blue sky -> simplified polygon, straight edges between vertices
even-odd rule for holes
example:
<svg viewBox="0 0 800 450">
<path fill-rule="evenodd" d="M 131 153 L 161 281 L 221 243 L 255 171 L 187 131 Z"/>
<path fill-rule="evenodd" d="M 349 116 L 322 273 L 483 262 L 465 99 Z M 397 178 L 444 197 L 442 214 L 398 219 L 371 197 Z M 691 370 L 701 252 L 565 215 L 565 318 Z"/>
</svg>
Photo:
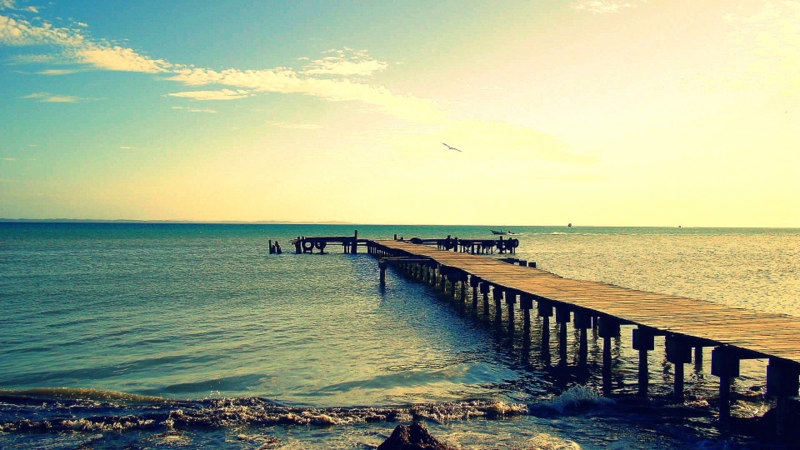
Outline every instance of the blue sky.
<svg viewBox="0 0 800 450">
<path fill-rule="evenodd" d="M 346 221 L 364 223 L 547 225 L 551 224 L 800 227 L 800 100 L 800 3 L 796 1 L 651 1 L 638 0 L 373 2 L 159 1 L 48 2 L 0 0 L 0 217 L 223 221 L 228 220 Z"/>
</svg>

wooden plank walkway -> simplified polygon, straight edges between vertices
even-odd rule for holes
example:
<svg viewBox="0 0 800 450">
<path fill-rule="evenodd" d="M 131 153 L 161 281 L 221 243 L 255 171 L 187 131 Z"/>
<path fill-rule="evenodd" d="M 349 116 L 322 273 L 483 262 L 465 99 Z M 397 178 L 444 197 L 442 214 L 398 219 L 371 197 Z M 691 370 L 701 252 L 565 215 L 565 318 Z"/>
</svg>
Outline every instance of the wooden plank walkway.
<svg viewBox="0 0 800 450">
<path fill-rule="evenodd" d="M 610 393 L 612 384 L 612 339 L 620 339 L 620 325 L 633 325 L 632 345 L 639 353 L 638 383 L 640 396 L 647 398 L 648 382 L 648 351 L 655 349 L 654 336 L 663 336 L 667 361 L 674 364 L 674 399 L 678 404 L 684 401 L 684 364 L 692 362 L 692 347 L 696 370 L 702 370 L 703 347 L 713 347 L 710 372 L 719 378 L 719 423 L 726 426 L 731 416 L 731 380 L 739 375 L 740 359 L 766 359 L 766 395 L 776 399 L 775 432 L 780 439 L 791 426 L 789 401 L 800 393 L 800 318 L 727 306 L 711 302 L 626 288 L 601 282 L 567 279 L 520 262 L 477 256 L 465 252 L 487 249 L 468 240 L 468 245 L 455 244 L 452 238 L 433 240 L 358 240 L 357 230 L 353 237 L 329 238 L 299 238 L 294 241 L 297 253 L 312 253 L 314 248 L 322 252 L 328 242 L 342 243 L 345 253 L 357 253 L 359 245 L 365 245 L 369 253 L 380 259 L 380 283 L 385 285 L 386 263 L 399 264 L 413 276 L 445 289 L 450 281 L 450 292 L 455 298 L 459 282 L 462 303 L 467 298 L 467 281 L 472 289 L 473 310 L 478 308 L 478 290 L 483 297 L 484 314 L 489 315 L 489 291 L 495 303 L 494 318 L 499 321 L 502 315 L 502 300 L 505 299 L 510 332 L 515 328 L 514 309 L 522 310 L 524 335 L 530 336 L 530 311 L 534 308 L 541 318 L 542 356 L 549 366 L 550 319 L 555 309 L 555 320 L 558 325 L 559 365 L 567 365 L 567 323 L 572 322 L 575 329 L 579 331 L 578 366 L 587 363 L 587 330 L 594 323 L 603 342 L 602 359 L 603 392 Z M 507 248 L 505 242 L 498 249 L 514 253 L 515 244 Z M 436 242 L 437 248 L 425 245 Z"/>
<path fill-rule="evenodd" d="M 671 334 L 709 342 L 708 346 L 728 346 L 740 353 L 740 357 L 777 358 L 788 364 L 800 367 L 800 318 L 787 315 L 768 313 L 732 307 L 705 301 L 630 289 L 600 282 L 571 280 L 539 269 L 509 264 L 496 259 L 446 251 L 402 241 L 384 240 L 373 242 L 395 254 L 430 258 L 440 265 L 459 270 L 493 285 L 531 295 L 538 301 L 547 301 L 559 305 L 568 305 L 574 310 L 581 310 L 595 316 L 608 316 L 630 324 L 652 329 L 661 334 Z"/>
</svg>

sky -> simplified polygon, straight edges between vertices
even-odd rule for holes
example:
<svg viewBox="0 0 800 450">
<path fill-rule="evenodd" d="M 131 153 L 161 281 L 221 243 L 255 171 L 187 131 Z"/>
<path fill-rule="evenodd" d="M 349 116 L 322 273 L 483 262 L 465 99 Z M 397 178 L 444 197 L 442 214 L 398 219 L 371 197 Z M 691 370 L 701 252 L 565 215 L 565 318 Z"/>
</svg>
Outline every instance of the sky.
<svg viewBox="0 0 800 450">
<path fill-rule="evenodd" d="M 48 219 L 343 222 L 374 224 L 443 224 L 754 227 L 800 227 L 800 2 L 775 0 L 528 0 L 428 1 L 109 0 L 97 2 L 46 0 L 0 0 L 0 219 Z"/>
</svg>

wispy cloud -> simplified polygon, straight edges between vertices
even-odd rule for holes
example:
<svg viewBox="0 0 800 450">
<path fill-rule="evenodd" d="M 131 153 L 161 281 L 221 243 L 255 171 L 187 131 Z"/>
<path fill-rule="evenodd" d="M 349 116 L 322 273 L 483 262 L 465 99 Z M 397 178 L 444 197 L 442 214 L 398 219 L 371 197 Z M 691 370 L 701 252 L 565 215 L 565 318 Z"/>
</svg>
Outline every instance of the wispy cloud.
<svg viewBox="0 0 800 450">
<path fill-rule="evenodd" d="M 317 124 L 299 123 L 292 123 L 276 121 L 267 123 L 270 125 L 278 128 L 291 129 L 302 129 L 307 130 L 320 129 L 323 127 Z"/>
<path fill-rule="evenodd" d="M 79 72 L 78 70 L 70 69 L 48 69 L 41 71 L 37 72 L 37 74 L 49 76 L 57 76 L 73 74 Z"/>
<path fill-rule="evenodd" d="M 428 122 L 444 119 L 445 113 L 432 101 L 411 96 L 396 95 L 386 88 L 344 78 L 318 78 L 283 67 L 273 69 L 253 70 L 228 69 L 221 71 L 202 68 L 186 68 L 178 70 L 170 79 L 190 86 L 213 85 L 221 85 L 263 93 L 304 94 L 335 102 L 355 101 L 372 105 L 386 113 L 408 120 L 418 122 Z"/>
<path fill-rule="evenodd" d="M 18 10 L 25 11 L 33 13 L 38 13 L 39 11 L 37 7 L 33 6 L 28 6 L 20 8 L 21 7 L 17 7 L 15 0 L 2 0 L 0 3 L 0 10 L 7 9 L 14 10 Z"/>
<path fill-rule="evenodd" d="M 576 0 L 571 5 L 573 9 L 599 14 L 614 13 L 624 9 L 636 6 L 647 2 L 647 0 Z"/>
<path fill-rule="evenodd" d="M 217 112 L 218 111 L 208 108 L 197 108 L 178 106 L 173 106 L 172 109 L 175 110 L 182 110 L 193 113 L 203 113 L 216 114 Z"/>
<path fill-rule="evenodd" d="M 95 45 L 93 44 L 76 50 L 75 53 L 76 57 L 80 62 L 89 64 L 97 68 L 115 71 L 121 71 L 147 73 L 163 73 L 168 71 L 173 65 L 161 59 L 153 59 L 139 54 L 131 49 L 118 46 L 113 46 Z"/>
<path fill-rule="evenodd" d="M 48 45 L 60 49 L 61 62 L 84 64 L 100 70 L 124 71 L 163 75 L 169 80 L 189 86 L 220 86 L 224 89 L 180 92 L 168 95 L 197 100 L 231 100 L 243 98 L 258 93 L 275 93 L 308 95 L 328 101 L 339 102 L 353 101 L 370 105 L 387 114 L 417 122 L 429 122 L 443 119 L 446 114 L 432 101 L 411 96 L 394 94 L 387 88 L 366 83 L 364 78 L 387 68 L 388 64 L 371 57 L 363 50 L 329 50 L 323 58 L 311 61 L 298 71 L 287 67 L 277 67 L 258 70 L 241 70 L 233 68 L 221 71 L 173 64 L 162 59 L 150 58 L 130 48 L 88 38 L 84 35 L 83 26 L 58 27 L 46 22 L 37 23 L 19 18 L 0 16 L 0 45 L 21 46 Z M 48 62 L 44 54 L 27 62 Z M 51 69 L 44 74 L 56 75 L 68 72 Z"/>
<path fill-rule="evenodd" d="M 213 91 L 210 90 L 181 92 L 166 94 L 171 97 L 188 98 L 199 100 L 231 100 L 244 98 L 250 96 L 249 91 L 240 89 L 236 90 L 224 89 Z"/>
<path fill-rule="evenodd" d="M 324 53 L 331 55 L 318 60 L 314 60 L 304 67 L 303 73 L 307 75 L 355 76 L 369 76 L 377 72 L 383 71 L 388 67 L 387 63 L 369 57 L 365 50 L 358 51 L 348 48 L 342 50 L 332 49 Z"/>
<path fill-rule="evenodd" d="M 84 99 L 75 96 L 59 95 L 55 95 L 45 92 L 39 92 L 20 97 L 24 99 L 32 99 L 36 100 L 40 102 L 49 103 L 77 103 Z"/>
<path fill-rule="evenodd" d="M 69 62 L 89 65 L 97 69 L 149 73 L 158 73 L 167 71 L 172 65 L 163 60 L 149 58 L 138 53 L 132 49 L 119 46 L 103 41 L 91 41 L 84 36 L 80 24 L 73 27 L 58 27 L 46 22 L 32 22 L 22 18 L 0 15 L 0 45 L 15 46 L 31 46 L 48 45 L 60 49 L 59 59 L 63 62 Z M 43 56 L 39 55 L 38 60 L 45 60 Z M 56 60 L 51 54 L 50 59 Z"/>
</svg>

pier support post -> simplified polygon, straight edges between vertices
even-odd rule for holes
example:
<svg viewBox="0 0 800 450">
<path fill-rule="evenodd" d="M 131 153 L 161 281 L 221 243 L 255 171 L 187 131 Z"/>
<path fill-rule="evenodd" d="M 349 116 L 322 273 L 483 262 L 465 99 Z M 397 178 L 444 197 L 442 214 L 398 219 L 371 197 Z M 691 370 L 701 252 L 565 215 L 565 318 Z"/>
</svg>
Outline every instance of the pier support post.
<svg viewBox="0 0 800 450">
<path fill-rule="evenodd" d="M 447 281 L 446 273 L 447 269 L 443 266 L 439 266 L 439 280 L 440 278 L 439 286 L 440 290 L 444 293 L 446 293 L 446 289 Z"/>
<path fill-rule="evenodd" d="M 495 321 L 499 324 L 502 319 L 502 312 L 501 301 L 503 297 L 503 289 L 498 286 L 493 286 L 493 295 L 495 302 Z"/>
<path fill-rule="evenodd" d="M 523 317 L 523 336 L 527 343 L 530 339 L 530 311 L 533 306 L 533 297 L 529 295 L 524 293 L 520 293 L 520 307 L 522 311 Z"/>
<path fill-rule="evenodd" d="M 696 373 L 701 373 L 703 370 L 703 349 L 702 345 L 697 345 L 694 349 L 694 369 Z"/>
<path fill-rule="evenodd" d="M 588 329 L 591 328 L 591 317 L 588 313 L 575 311 L 573 323 L 575 328 L 579 330 L 579 355 L 578 362 L 580 366 L 584 366 L 587 364 L 588 354 Z"/>
<path fill-rule="evenodd" d="M 477 311 L 478 305 L 478 288 L 481 283 L 481 279 L 471 274 L 469 279 L 472 289 L 472 303 L 473 311 Z"/>
<path fill-rule="evenodd" d="M 508 325 L 509 333 L 513 333 L 514 329 L 514 306 L 516 303 L 517 292 L 513 290 L 506 290 L 505 297 L 507 307 L 508 311 Z"/>
<path fill-rule="evenodd" d="M 553 314 L 553 308 L 551 304 L 540 300 L 537 304 L 537 310 L 538 314 L 542 319 L 542 327 L 541 346 L 543 359 L 546 365 L 549 365 L 550 361 L 550 318 Z"/>
<path fill-rule="evenodd" d="M 567 366 L 567 357 L 568 353 L 567 348 L 567 324 L 570 322 L 571 312 L 566 306 L 560 305 L 556 307 L 556 321 L 559 325 L 559 366 Z"/>
<path fill-rule="evenodd" d="M 719 420 L 721 425 L 727 425 L 730 419 L 730 403 L 731 399 L 730 395 L 731 379 L 739 376 L 739 359 L 735 352 L 731 349 L 726 347 L 717 347 L 712 350 L 711 374 L 720 377 L 719 398 Z"/>
<path fill-rule="evenodd" d="M 612 386 L 612 382 L 611 378 L 612 372 L 611 341 L 612 338 L 619 338 L 620 334 L 620 323 L 606 316 L 600 318 L 598 331 L 601 338 L 603 338 L 603 366 L 602 370 L 603 388 L 604 395 L 610 395 Z"/>
<path fill-rule="evenodd" d="M 488 296 L 490 289 L 490 284 L 482 281 L 480 284 L 479 289 L 482 295 L 483 299 L 483 314 L 488 316 L 489 312 L 489 296 Z"/>
<path fill-rule="evenodd" d="M 386 284 L 386 270 L 387 264 L 385 261 L 381 260 L 380 262 L 379 260 L 380 280 L 380 286 L 385 288 Z"/>
<path fill-rule="evenodd" d="M 358 230 L 354 230 L 354 237 L 352 243 L 351 253 L 353 254 L 357 254 L 358 252 Z"/>
<path fill-rule="evenodd" d="M 688 342 L 684 339 L 675 335 L 667 335 L 665 338 L 665 343 L 666 357 L 668 361 L 674 364 L 674 398 L 676 403 L 684 404 L 684 363 L 691 363 L 692 349 Z"/>
<path fill-rule="evenodd" d="M 648 367 L 648 356 L 647 352 L 654 349 L 654 333 L 647 328 L 639 326 L 638 328 L 633 329 L 632 340 L 634 349 L 639 351 L 638 380 L 638 393 L 640 397 L 647 398 L 649 378 Z"/>
<path fill-rule="evenodd" d="M 800 386 L 799 378 L 800 376 L 800 367 L 791 365 L 775 358 L 770 358 L 767 368 L 767 396 L 776 398 L 776 405 L 775 409 L 776 421 L 776 427 L 775 432 L 779 440 L 783 440 L 787 432 L 789 408 L 790 397 L 797 397 Z"/>
<path fill-rule="evenodd" d="M 450 293 L 454 300 L 457 296 L 457 284 L 458 278 L 457 274 L 451 272 L 451 273 L 448 274 L 447 279 L 449 281 L 451 288 L 452 292 Z"/>
<path fill-rule="evenodd" d="M 459 274 L 460 288 L 461 286 L 460 298 L 460 302 L 463 304 L 466 300 L 467 284 L 467 280 L 468 276 L 466 272 L 462 272 Z"/>
</svg>

